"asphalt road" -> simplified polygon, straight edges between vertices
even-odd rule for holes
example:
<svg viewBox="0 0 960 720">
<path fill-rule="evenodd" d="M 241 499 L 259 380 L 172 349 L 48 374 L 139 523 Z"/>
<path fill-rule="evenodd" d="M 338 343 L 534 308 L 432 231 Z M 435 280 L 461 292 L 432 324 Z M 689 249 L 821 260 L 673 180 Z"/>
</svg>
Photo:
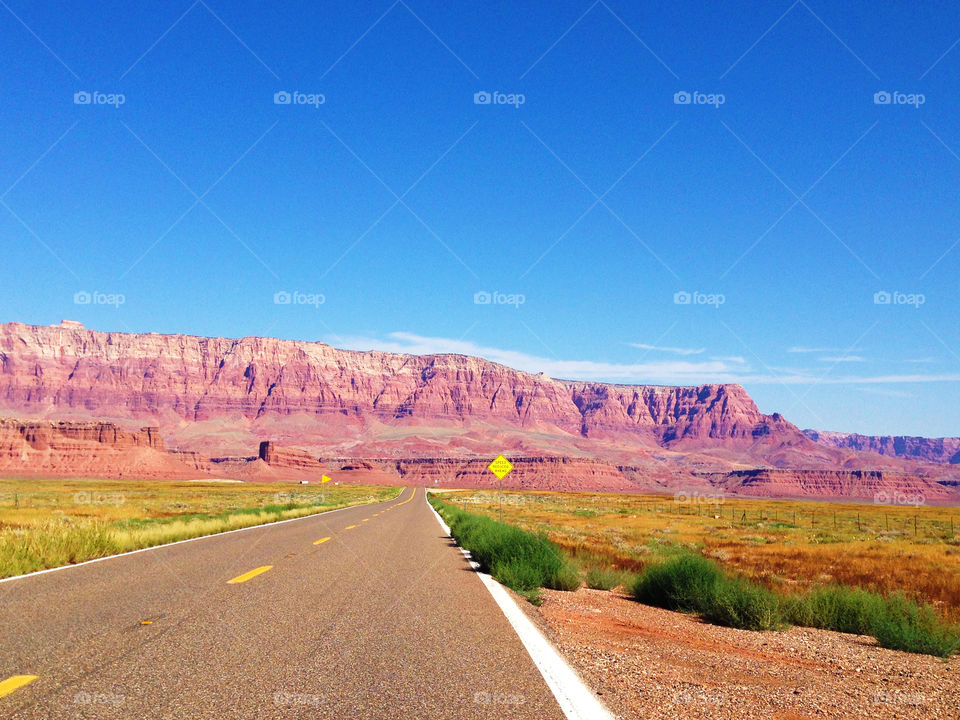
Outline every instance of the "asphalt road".
<svg viewBox="0 0 960 720">
<path fill-rule="evenodd" d="M 425 501 L 423 489 L 405 490 L 397 500 L 211 537 L 0 584 L 0 696 L 0 718 L 232 719 L 313 718 L 563 718 L 563 714 L 513 629 L 458 549 L 446 537 Z M 19 682 L 8 678 L 27 675 L 37 679 L 10 691 Z"/>
</svg>

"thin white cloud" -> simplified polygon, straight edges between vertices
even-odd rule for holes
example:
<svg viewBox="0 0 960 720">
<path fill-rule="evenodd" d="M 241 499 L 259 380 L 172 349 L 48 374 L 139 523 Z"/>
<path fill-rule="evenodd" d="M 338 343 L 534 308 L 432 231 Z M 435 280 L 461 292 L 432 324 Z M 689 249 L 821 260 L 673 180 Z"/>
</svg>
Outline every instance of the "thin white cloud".
<svg viewBox="0 0 960 720">
<path fill-rule="evenodd" d="M 334 338 L 332 344 L 345 349 L 368 351 L 373 350 L 412 354 L 457 354 L 481 357 L 521 371 L 533 373 L 543 372 L 551 377 L 561 379 L 620 382 L 624 383 L 692 385 L 720 383 L 802 385 L 870 385 L 960 382 L 960 373 L 871 375 L 867 376 L 829 374 L 825 376 L 799 369 L 770 369 L 764 374 L 754 372 L 737 358 L 714 358 L 702 361 L 678 360 L 626 364 L 584 360 L 567 360 L 537 356 L 520 351 L 491 347 L 464 340 L 423 336 L 407 332 L 392 332 L 385 338 L 358 337 Z"/>
<path fill-rule="evenodd" d="M 683 356 L 702 354 L 706 348 L 685 348 L 658 346 L 641 343 L 627 343 L 633 347 L 650 351 L 655 351 L 671 353 Z"/>
<path fill-rule="evenodd" d="M 673 384 L 697 384 L 721 382 L 735 382 L 734 373 L 744 368 L 722 361 L 714 360 L 694 362 L 687 360 L 656 361 L 630 364 L 611 363 L 588 360 L 564 360 L 539 356 L 517 351 L 479 345 L 471 341 L 422 336 L 406 332 L 392 332 L 384 339 L 353 337 L 335 339 L 335 344 L 346 349 L 363 350 L 378 350 L 414 354 L 436 354 L 449 353 L 482 357 L 509 367 L 531 373 L 543 372 L 551 377 L 560 379 Z"/>
<path fill-rule="evenodd" d="M 828 356 L 819 358 L 819 362 L 843 363 L 841 362 L 865 362 L 866 360 L 864 357 L 852 355 L 844 355 L 842 356 Z"/>
<path fill-rule="evenodd" d="M 746 359 L 741 356 L 712 356 L 711 359 L 718 361 L 724 361 L 732 363 L 741 364 L 739 365 L 746 364 Z"/>
<path fill-rule="evenodd" d="M 878 384 L 901 384 L 943 382 L 960 382 L 960 373 L 923 375 L 917 374 L 897 374 L 873 376 L 860 376 L 818 377 L 811 375 L 800 374 L 783 376 L 765 376 L 743 377 L 737 381 L 742 383 L 775 384 L 848 384 L 852 385 L 857 384 L 867 385 Z"/>
</svg>

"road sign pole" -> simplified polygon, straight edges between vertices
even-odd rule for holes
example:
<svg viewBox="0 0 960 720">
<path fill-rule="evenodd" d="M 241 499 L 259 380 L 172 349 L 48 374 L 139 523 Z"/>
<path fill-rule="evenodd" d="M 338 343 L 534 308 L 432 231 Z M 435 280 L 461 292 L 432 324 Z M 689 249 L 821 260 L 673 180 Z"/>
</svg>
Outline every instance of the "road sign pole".
<svg viewBox="0 0 960 720">
<path fill-rule="evenodd" d="M 498 489 L 499 519 L 502 523 L 502 483 L 503 479 L 513 468 L 512 464 L 501 454 L 491 462 L 488 468 L 499 480 Z"/>
<path fill-rule="evenodd" d="M 325 505 L 326 504 L 325 495 L 325 484 L 333 480 L 328 476 L 323 474 L 321 478 L 321 484 L 322 492 L 321 503 Z"/>
</svg>

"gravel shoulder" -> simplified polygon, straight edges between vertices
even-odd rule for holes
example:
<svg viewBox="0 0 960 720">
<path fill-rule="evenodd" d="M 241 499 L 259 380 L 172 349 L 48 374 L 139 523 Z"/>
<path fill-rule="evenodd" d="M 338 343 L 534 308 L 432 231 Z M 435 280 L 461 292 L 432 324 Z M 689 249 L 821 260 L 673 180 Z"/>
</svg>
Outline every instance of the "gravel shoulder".
<svg viewBox="0 0 960 720">
<path fill-rule="evenodd" d="M 879 648 L 873 638 L 805 628 L 784 631 L 756 632 L 720 627 L 700 622 L 696 617 L 642 605 L 620 594 L 583 588 L 575 593 L 547 591 L 538 613 L 561 652 L 614 713 L 622 718 L 740 720 L 804 720 L 810 718 L 895 718 L 899 720 L 960 719 L 960 658 L 946 660 Z"/>
</svg>

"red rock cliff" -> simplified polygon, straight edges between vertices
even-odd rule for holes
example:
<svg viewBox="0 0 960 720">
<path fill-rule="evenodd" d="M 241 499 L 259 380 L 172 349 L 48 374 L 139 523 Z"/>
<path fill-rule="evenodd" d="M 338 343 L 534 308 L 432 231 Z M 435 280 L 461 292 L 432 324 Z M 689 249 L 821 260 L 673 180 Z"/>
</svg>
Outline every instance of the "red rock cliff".
<svg viewBox="0 0 960 720">
<path fill-rule="evenodd" d="M 13 323 L 0 326 L 0 408 L 19 415 L 147 420 L 176 435 L 179 443 L 204 447 L 205 437 L 182 431 L 183 421 L 226 421 L 255 436 L 257 423 L 269 421 L 281 430 L 270 433 L 283 444 L 315 446 L 359 438 L 368 443 L 383 439 L 382 427 L 471 428 L 532 431 L 560 439 L 567 451 L 585 438 L 628 440 L 633 446 L 655 448 L 691 440 L 709 444 L 750 443 L 773 434 L 785 442 L 814 445 L 782 417 L 762 414 L 742 386 L 710 385 L 695 387 L 634 386 L 562 381 L 518 371 L 477 357 L 342 351 L 325 344 L 252 337 L 238 340 L 177 335 L 103 333 L 72 325 L 34 326 Z M 482 439 L 465 437 L 463 447 L 450 444 L 449 433 L 439 441 L 449 453 L 485 451 Z M 250 445 L 248 435 L 242 444 L 227 450 L 241 452 Z"/>
<path fill-rule="evenodd" d="M 886 456 L 913 459 L 937 463 L 960 464 L 960 438 L 956 437 L 930 438 L 913 436 L 869 436 L 852 433 L 807 430 L 803 432 L 813 440 L 826 446 L 872 452 Z"/>
<path fill-rule="evenodd" d="M 54 422 L 34 421 L 24 422 L 0 417 L 0 471 L 14 474 L 80 476 L 136 477 L 151 478 L 182 478 L 199 476 L 206 466 L 205 462 L 193 453 L 167 452 L 156 427 L 145 427 L 138 431 L 129 431 L 110 423 Z"/>
</svg>

